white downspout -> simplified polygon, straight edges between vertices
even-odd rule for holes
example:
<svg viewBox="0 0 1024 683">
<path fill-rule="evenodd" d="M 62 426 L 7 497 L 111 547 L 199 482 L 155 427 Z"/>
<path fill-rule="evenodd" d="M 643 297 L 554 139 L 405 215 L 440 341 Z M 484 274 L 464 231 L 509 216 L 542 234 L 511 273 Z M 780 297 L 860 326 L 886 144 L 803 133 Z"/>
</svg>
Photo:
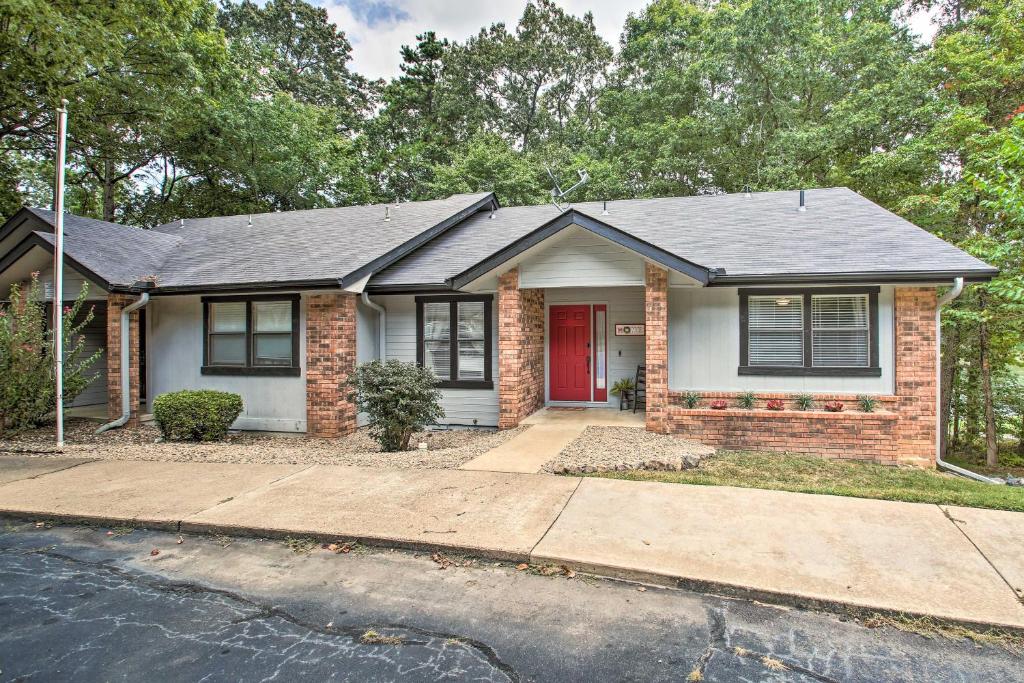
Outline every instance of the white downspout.
<svg viewBox="0 0 1024 683">
<path fill-rule="evenodd" d="M 129 315 L 133 312 L 146 306 L 150 298 L 148 292 L 143 292 L 139 299 L 121 310 L 121 329 L 120 370 L 122 415 L 117 419 L 103 425 L 96 430 L 96 434 L 115 428 L 121 427 L 129 421 L 131 410 L 130 377 L 130 328 Z M 140 330 L 140 335 L 145 334 L 145 330 Z"/>
<path fill-rule="evenodd" d="M 938 299 L 936 310 L 936 416 L 936 466 L 964 477 L 991 484 L 1003 484 L 1004 482 L 971 471 L 947 462 L 942 459 L 942 424 L 941 413 L 942 409 L 941 394 L 942 369 L 941 362 L 941 342 L 942 338 L 941 319 L 941 311 L 944 306 L 960 296 L 964 288 L 964 277 L 956 277 L 952 288 Z"/>
<path fill-rule="evenodd" d="M 387 311 L 383 306 L 371 300 L 365 289 L 362 293 L 362 300 L 365 305 L 378 312 L 379 316 L 378 322 L 379 330 L 378 334 L 379 336 L 379 357 L 382 362 L 386 360 L 386 321 Z"/>
</svg>

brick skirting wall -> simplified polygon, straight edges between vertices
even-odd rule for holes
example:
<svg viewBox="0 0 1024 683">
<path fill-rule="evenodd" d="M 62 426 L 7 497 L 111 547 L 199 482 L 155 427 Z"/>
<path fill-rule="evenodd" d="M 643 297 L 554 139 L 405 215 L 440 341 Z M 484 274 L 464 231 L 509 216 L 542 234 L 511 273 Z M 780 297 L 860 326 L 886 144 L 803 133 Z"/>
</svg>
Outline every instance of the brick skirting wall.
<svg viewBox="0 0 1024 683">
<path fill-rule="evenodd" d="M 895 288 L 894 334 L 895 338 L 895 395 L 875 396 L 880 404 L 874 413 L 859 412 L 855 394 L 813 394 L 818 410 L 798 411 L 792 403 L 796 393 L 754 392 L 758 401 L 754 410 L 734 408 L 739 392 L 700 392 L 703 408 L 689 409 L 682 406 L 682 392 L 671 392 L 667 418 L 668 431 L 719 447 L 806 453 L 836 458 L 868 460 L 884 464 L 912 464 L 933 468 L 935 456 L 936 385 L 935 380 L 935 330 L 936 290 L 932 288 Z M 825 401 L 843 401 L 846 409 L 838 414 L 819 410 Z M 787 407 L 781 411 L 764 410 L 767 399 L 782 399 Z M 730 407 L 724 410 L 712 410 L 706 406 L 714 399 L 725 399 Z"/>
<path fill-rule="evenodd" d="M 646 369 L 646 430 L 665 434 L 667 428 L 666 421 L 668 401 L 668 272 L 664 268 L 645 263 L 645 321 L 646 343 L 645 361 Z"/>
<path fill-rule="evenodd" d="M 518 426 L 520 421 L 542 407 L 544 403 L 544 291 L 540 289 L 520 289 L 518 267 L 500 276 L 497 295 L 498 339 L 499 429 L 508 429 Z"/>
<path fill-rule="evenodd" d="M 306 418 L 308 435 L 325 438 L 334 438 L 350 434 L 356 430 L 356 407 L 347 398 L 347 392 L 342 385 L 354 370 L 356 362 L 356 295 L 345 292 L 309 295 L 306 299 Z"/>
<path fill-rule="evenodd" d="M 135 296 L 110 292 L 107 299 L 107 337 L 106 344 L 107 366 L 108 418 L 112 421 L 122 417 L 121 362 L 121 310 L 139 299 Z M 140 395 L 140 362 L 139 347 L 140 343 L 139 310 L 129 314 L 130 364 L 129 372 L 130 384 L 130 418 L 127 426 L 136 426 L 138 422 Z"/>
</svg>

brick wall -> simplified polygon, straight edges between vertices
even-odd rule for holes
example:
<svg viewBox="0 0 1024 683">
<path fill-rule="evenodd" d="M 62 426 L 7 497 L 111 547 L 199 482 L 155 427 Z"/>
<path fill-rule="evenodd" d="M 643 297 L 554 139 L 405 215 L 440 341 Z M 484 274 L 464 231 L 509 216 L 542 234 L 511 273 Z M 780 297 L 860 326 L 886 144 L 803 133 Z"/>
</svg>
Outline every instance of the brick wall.
<svg viewBox="0 0 1024 683">
<path fill-rule="evenodd" d="M 498 319 L 498 378 L 499 400 L 499 428 L 506 429 L 517 426 L 521 420 L 542 407 L 544 402 L 544 292 L 540 289 L 520 289 L 518 267 L 500 276 L 497 295 Z"/>
<path fill-rule="evenodd" d="M 900 415 L 898 434 L 901 462 L 934 465 L 936 442 L 936 344 L 935 315 L 937 303 L 937 292 L 935 288 L 905 288 L 895 288 L 895 374 L 896 394 L 899 400 L 897 409 Z"/>
<path fill-rule="evenodd" d="M 356 428 L 356 408 L 347 398 L 347 392 L 342 386 L 356 366 L 356 295 L 346 292 L 309 295 L 306 299 L 306 336 L 307 432 L 310 436 L 333 438 L 352 433 Z"/>
<path fill-rule="evenodd" d="M 108 417 L 111 421 L 120 418 L 122 414 L 121 367 L 121 310 L 136 301 L 138 297 L 122 294 L 110 293 L 107 300 L 107 340 L 106 344 L 107 366 Z M 130 364 L 129 370 L 130 384 L 130 417 L 128 425 L 133 426 L 138 425 L 140 378 L 140 364 L 139 345 L 140 341 L 139 310 L 129 314 Z"/>
<path fill-rule="evenodd" d="M 645 267 L 645 315 L 646 347 L 645 354 L 646 376 L 646 430 L 662 433 L 666 431 L 666 422 L 668 402 L 668 271 L 648 263 Z"/>
</svg>

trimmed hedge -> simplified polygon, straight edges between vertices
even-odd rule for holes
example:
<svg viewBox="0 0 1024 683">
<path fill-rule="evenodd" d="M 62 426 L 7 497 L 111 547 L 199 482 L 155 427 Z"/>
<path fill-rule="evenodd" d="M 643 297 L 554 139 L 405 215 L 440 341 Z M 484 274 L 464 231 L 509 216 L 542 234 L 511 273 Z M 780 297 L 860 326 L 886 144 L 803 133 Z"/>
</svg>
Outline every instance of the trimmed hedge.
<svg viewBox="0 0 1024 683">
<path fill-rule="evenodd" d="M 184 390 L 160 395 L 153 401 L 153 412 L 154 418 L 164 438 L 171 440 L 206 441 L 220 440 L 225 437 L 231 424 L 237 419 L 243 409 L 242 397 L 234 393 L 210 390 Z"/>
</svg>

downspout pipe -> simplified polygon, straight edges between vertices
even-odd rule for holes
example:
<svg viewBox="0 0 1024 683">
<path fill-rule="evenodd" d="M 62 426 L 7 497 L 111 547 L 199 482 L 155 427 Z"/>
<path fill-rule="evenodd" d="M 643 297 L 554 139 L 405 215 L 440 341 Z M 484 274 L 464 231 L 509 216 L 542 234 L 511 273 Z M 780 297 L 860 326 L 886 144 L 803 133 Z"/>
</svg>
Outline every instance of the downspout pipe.
<svg viewBox="0 0 1024 683">
<path fill-rule="evenodd" d="M 941 312 L 943 307 L 960 296 L 964 288 L 964 277 L 955 277 L 952 288 L 938 299 L 935 316 L 936 334 L 936 423 L 935 431 L 936 439 L 936 467 L 970 479 L 990 484 L 1004 484 L 1003 481 L 985 476 L 947 462 L 942 459 L 942 424 L 941 413 L 942 409 L 941 394 L 942 367 L 941 362 L 941 341 L 942 337 L 941 318 Z"/>
<path fill-rule="evenodd" d="M 379 315 L 378 321 L 379 331 L 378 330 L 379 357 L 382 362 L 386 360 L 386 323 L 387 311 L 383 306 L 371 300 L 368 293 L 364 290 L 361 294 L 362 300 L 364 304 L 373 310 L 377 311 Z"/>
<path fill-rule="evenodd" d="M 95 433 L 99 434 L 112 429 L 124 426 L 129 420 L 131 415 L 130 370 L 130 326 L 129 317 L 131 313 L 144 307 L 148 304 L 150 297 L 148 292 L 143 292 L 139 299 L 121 310 L 121 329 L 120 370 L 122 415 L 118 418 L 99 427 Z M 144 331 L 140 330 L 140 334 L 144 334 Z"/>
</svg>

